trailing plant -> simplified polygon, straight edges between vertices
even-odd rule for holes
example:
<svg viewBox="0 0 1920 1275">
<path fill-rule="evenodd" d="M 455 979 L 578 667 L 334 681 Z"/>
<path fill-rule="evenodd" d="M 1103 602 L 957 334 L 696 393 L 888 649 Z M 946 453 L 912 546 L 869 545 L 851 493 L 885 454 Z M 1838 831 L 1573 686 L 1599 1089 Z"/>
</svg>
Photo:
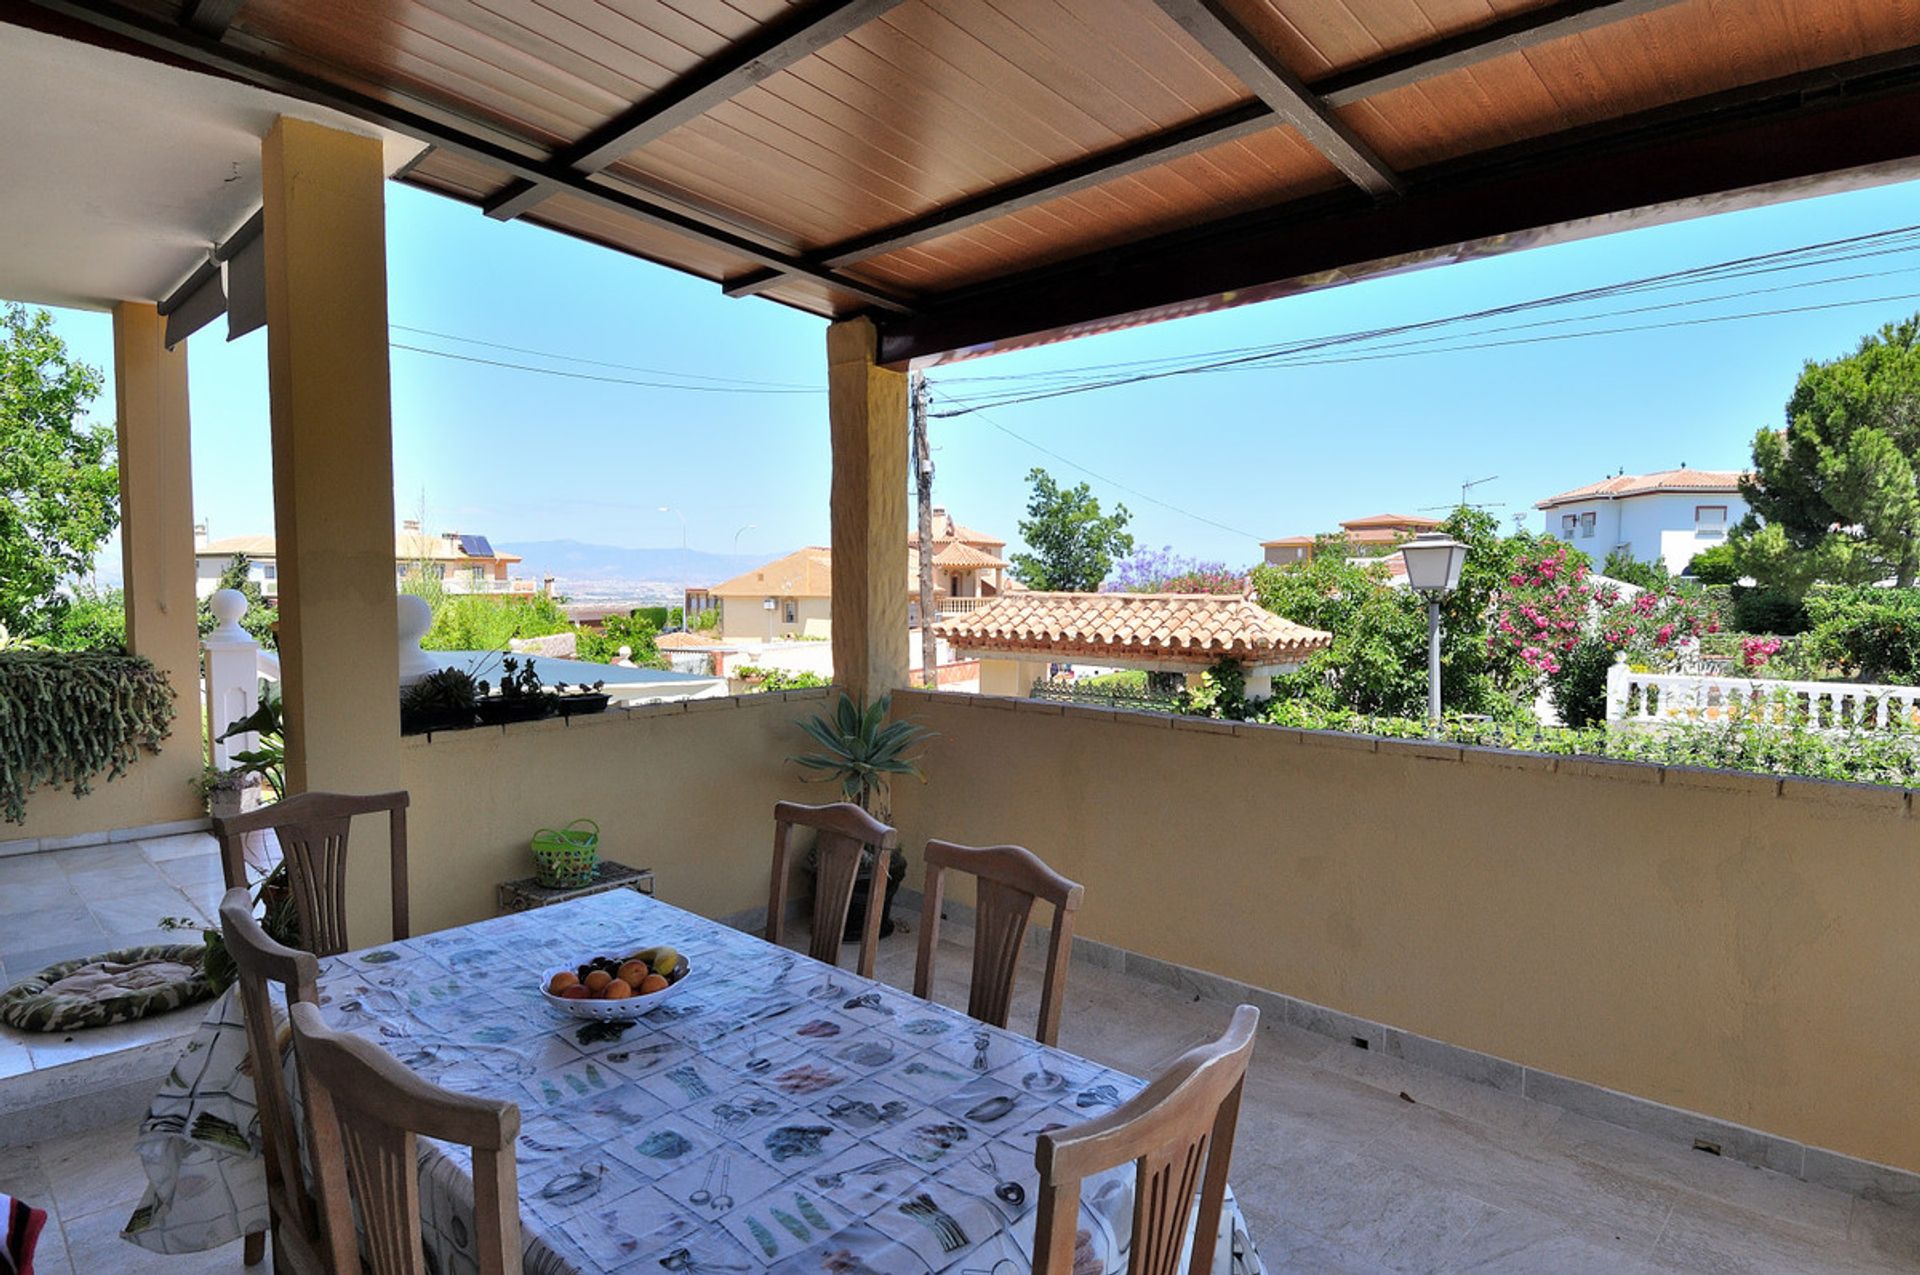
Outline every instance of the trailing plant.
<svg viewBox="0 0 1920 1275">
<path fill-rule="evenodd" d="M 93 780 L 103 775 L 109 781 L 124 773 L 142 749 L 157 754 L 175 716 L 175 693 L 165 677 L 144 657 L 106 652 L 62 652 L 19 648 L 0 650 L 0 810 L 9 822 L 24 823 L 26 794 L 43 785 L 68 785 L 77 799 L 88 794 Z"/>
</svg>

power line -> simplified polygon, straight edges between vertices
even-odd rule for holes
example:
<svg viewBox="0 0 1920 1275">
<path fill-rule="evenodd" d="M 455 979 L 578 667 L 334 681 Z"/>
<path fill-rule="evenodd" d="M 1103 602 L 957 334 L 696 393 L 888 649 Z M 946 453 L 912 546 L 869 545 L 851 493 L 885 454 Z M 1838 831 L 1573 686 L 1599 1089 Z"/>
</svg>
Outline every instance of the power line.
<svg viewBox="0 0 1920 1275">
<path fill-rule="evenodd" d="M 1242 538 L 1258 540 L 1253 534 L 1192 512 L 1101 474 L 1060 453 L 1040 444 L 1002 424 L 977 408 L 973 413 L 984 423 L 1051 458 L 1096 480 L 1149 503 Z M 930 413 L 936 417 L 947 413 Z"/>
<path fill-rule="evenodd" d="M 706 381 L 715 383 L 810 392 L 823 392 L 820 387 L 787 382 L 775 382 L 749 378 L 723 377 L 642 366 L 538 349 L 402 324 L 390 324 L 390 329 L 542 358 L 696 381 Z"/>
<path fill-rule="evenodd" d="M 411 345 L 399 342 L 389 342 L 392 349 L 487 366 L 592 382 L 691 392 L 778 395 L 804 394 L 823 392 L 815 389 L 789 388 L 756 388 L 748 386 L 710 385 L 695 385 L 636 379 L 542 367 Z"/>
</svg>

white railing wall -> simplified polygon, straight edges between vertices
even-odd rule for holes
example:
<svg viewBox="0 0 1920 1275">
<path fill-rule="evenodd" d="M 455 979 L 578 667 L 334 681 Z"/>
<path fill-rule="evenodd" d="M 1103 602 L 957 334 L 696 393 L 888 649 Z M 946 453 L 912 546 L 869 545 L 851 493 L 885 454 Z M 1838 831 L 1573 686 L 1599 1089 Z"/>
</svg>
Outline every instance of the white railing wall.
<svg viewBox="0 0 1920 1275">
<path fill-rule="evenodd" d="M 968 614 L 995 600 L 995 597 L 971 597 L 952 597 L 939 600 L 936 604 L 936 609 L 939 615 L 951 615 Z"/>
<path fill-rule="evenodd" d="M 1622 656 L 1607 672 L 1607 721 L 1610 726 L 1658 726 L 1743 720 L 1829 732 L 1920 728 L 1920 687 L 1828 682 L 1811 682 L 1675 673 L 1646 673 L 1633 671 Z"/>
<path fill-rule="evenodd" d="M 222 589 L 210 596 L 209 605 L 216 619 L 216 628 L 203 639 L 203 686 L 206 699 L 210 764 L 223 771 L 234 765 L 233 754 L 257 748 L 258 736 L 250 732 L 223 741 L 219 738 L 232 724 L 252 714 L 259 705 L 259 682 L 263 678 L 279 681 L 280 669 L 276 654 L 264 650 L 240 624 L 249 604 L 238 590 Z"/>
</svg>

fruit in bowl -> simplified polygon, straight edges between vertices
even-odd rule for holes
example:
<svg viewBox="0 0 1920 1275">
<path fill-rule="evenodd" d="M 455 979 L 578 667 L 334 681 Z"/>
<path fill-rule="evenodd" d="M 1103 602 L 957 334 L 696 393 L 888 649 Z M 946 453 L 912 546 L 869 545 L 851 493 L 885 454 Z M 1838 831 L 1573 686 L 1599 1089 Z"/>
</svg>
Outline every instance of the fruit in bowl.
<svg viewBox="0 0 1920 1275">
<path fill-rule="evenodd" d="M 549 972 L 544 989 L 548 997 L 566 1001 L 630 1001 L 655 996 L 678 983 L 688 972 L 688 961 L 672 947 L 658 946 L 643 949 L 625 957 L 598 956 L 572 969 L 560 969 Z"/>
</svg>

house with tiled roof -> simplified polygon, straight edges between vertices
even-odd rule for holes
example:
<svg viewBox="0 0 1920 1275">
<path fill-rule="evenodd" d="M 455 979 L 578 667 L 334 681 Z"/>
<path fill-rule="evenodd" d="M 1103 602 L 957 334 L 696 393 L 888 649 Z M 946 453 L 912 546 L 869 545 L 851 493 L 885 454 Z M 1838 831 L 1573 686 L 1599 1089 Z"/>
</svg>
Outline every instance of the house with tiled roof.
<svg viewBox="0 0 1920 1275">
<path fill-rule="evenodd" d="M 1022 591 L 995 598 L 964 614 L 943 616 L 936 630 L 960 658 L 980 660 L 980 692 L 1023 697 L 1051 665 L 1065 663 L 1196 675 L 1225 658 L 1238 661 L 1247 677 L 1248 695 L 1270 695 L 1273 675 L 1294 671 L 1307 657 L 1331 644 L 1331 634 L 1302 626 L 1237 595 L 1097 593 Z"/>
<path fill-rule="evenodd" d="M 1750 508 L 1739 492 L 1742 471 L 1696 470 L 1685 467 L 1640 475 L 1621 474 L 1566 491 L 1536 503 L 1543 514 L 1543 531 L 1579 547 L 1598 563 L 1617 549 L 1638 561 L 1658 561 L 1672 574 L 1683 573 L 1696 554 L 1723 542 L 1729 528 L 1743 518 Z"/>
<path fill-rule="evenodd" d="M 1410 514 L 1383 513 L 1343 521 L 1335 534 L 1347 543 L 1349 556 L 1373 558 L 1390 554 L 1394 547 L 1420 533 L 1439 527 L 1439 520 Z M 1311 560 L 1319 537 L 1311 534 L 1296 534 L 1262 542 L 1264 561 L 1270 565 L 1283 565 Z"/>
<path fill-rule="evenodd" d="M 494 549 L 486 536 L 459 532 L 424 533 L 418 520 L 408 519 L 394 537 L 396 581 L 403 581 L 410 575 L 430 576 L 438 581 L 449 594 L 493 593 L 533 594 L 535 582 L 511 577 L 511 569 L 522 557 Z M 211 595 L 236 554 L 247 558 L 248 576 L 269 600 L 279 594 L 277 545 L 273 535 L 252 534 L 212 539 L 204 522 L 195 526 L 196 593 L 203 598 Z"/>
<path fill-rule="evenodd" d="M 830 637 L 832 577 L 830 550 L 824 546 L 808 546 L 703 590 L 688 590 L 688 614 L 711 607 L 720 611 L 719 636 L 729 641 L 768 641 Z M 932 559 L 936 608 L 942 612 L 963 610 L 1006 591 L 1009 586 L 1004 540 L 957 523 L 943 507 L 933 510 Z M 918 534 L 910 534 L 906 581 L 910 615 L 917 624 L 919 588 Z"/>
</svg>

